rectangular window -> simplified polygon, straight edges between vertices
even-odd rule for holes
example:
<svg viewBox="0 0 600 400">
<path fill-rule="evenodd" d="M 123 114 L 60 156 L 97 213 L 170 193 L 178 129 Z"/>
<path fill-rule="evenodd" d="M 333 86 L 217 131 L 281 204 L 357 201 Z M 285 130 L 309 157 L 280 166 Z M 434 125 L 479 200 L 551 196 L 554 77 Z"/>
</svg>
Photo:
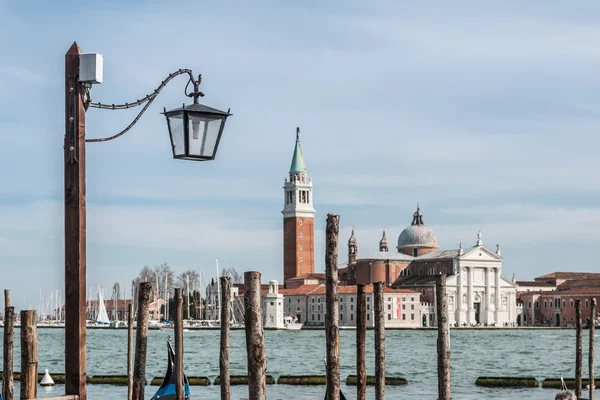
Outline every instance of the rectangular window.
<svg viewBox="0 0 600 400">
<path fill-rule="evenodd" d="M 406 304 L 402 304 L 402 309 L 405 310 L 406 308 Z"/>
<path fill-rule="evenodd" d="M 370 304 L 367 305 L 367 309 L 369 312 L 370 308 Z"/>
<path fill-rule="evenodd" d="M 415 319 L 415 315 L 413 314 L 411 314 L 411 320 L 414 320 Z"/>
<path fill-rule="evenodd" d="M 388 310 L 391 310 L 392 309 L 392 305 L 390 304 L 388 304 Z"/>
<path fill-rule="evenodd" d="M 350 315 L 350 320 L 353 321 L 353 314 Z"/>
<path fill-rule="evenodd" d="M 320 314 L 317 315 L 319 322 L 321 318 L 320 319 Z"/>
<path fill-rule="evenodd" d="M 270 302 L 270 305 L 273 306 L 274 306 L 274 302 Z"/>
<path fill-rule="evenodd" d="M 390 320 L 391 320 L 391 314 L 387 314 L 387 319 Z"/>
<path fill-rule="evenodd" d="M 343 314 L 340 314 L 340 320 L 343 321 Z"/>
<path fill-rule="evenodd" d="M 312 319 L 314 322 L 315 318 L 315 316 L 313 313 L 312 315 Z"/>
<path fill-rule="evenodd" d="M 370 314 L 367 314 L 367 320 L 370 320 Z"/>
<path fill-rule="evenodd" d="M 406 320 L 406 314 L 403 313 L 402 316 L 402 320 Z"/>
<path fill-rule="evenodd" d="M 355 310 L 354 309 L 353 305 L 351 305 L 350 308 L 351 311 Z"/>
<path fill-rule="evenodd" d="M 570 308 L 573 308 L 573 301 L 571 298 L 570 303 Z"/>
<path fill-rule="evenodd" d="M 414 310 L 415 308 L 413 303 L 411 306 L 411 310 Z"/>
<path fill-rule="evenodd" d="M 544 301 L 544 308 L 547 308 L 547 301 Z"/>
<path fill-rule="evenodd" d="M 354 299 L 354 298 L 352 296 L 350 299 L 352 303 Z"/>
<path fill-rule="evenodd" d="M 388 297 L 388 302 L 391 302 L 391 297 Z"/>
</svg>

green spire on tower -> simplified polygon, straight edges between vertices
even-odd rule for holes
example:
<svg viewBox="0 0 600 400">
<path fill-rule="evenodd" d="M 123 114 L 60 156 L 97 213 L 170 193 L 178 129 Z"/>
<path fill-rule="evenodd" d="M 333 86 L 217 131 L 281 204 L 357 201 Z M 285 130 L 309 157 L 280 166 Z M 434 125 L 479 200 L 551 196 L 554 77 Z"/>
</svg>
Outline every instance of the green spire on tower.
<svg viewBox="0 0 600 400">
<path fill-rule="evenodd" d="M 292 161 L 290 169 L 290 173 L 306 173 L 307 171 L 302 152 L 299 136 L 299 129 L 297 126 L 296 135 L 296 143 Z"/>
</svg>

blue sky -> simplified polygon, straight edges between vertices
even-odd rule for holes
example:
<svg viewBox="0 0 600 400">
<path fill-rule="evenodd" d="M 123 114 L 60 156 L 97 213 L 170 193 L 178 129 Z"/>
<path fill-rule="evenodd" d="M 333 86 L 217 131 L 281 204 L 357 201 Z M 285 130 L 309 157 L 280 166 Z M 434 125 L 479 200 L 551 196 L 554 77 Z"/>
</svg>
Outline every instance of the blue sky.
<svg viewBox="0 0 600 400">
<path fill-rule="evenodd" d="M 475 245 L 477 231 L 482 229 L 484 243 L 493 249 L 498 242 L 505 258 L 503 275 L 525 280 L 551 271 L 597 271 L 593 250 L 600 239 L 599 181 L 600 77 L 600 3 L 585 0 L 576 4 L 508 1 L 503 3 L 386 1 L 262 2 L 68 2 L 0 1 L 0 165 L 0 264 L 3 269 L 3 286 L 12 289 L 16 305 L 35 305 L 40 293 L 63 288 L 63 215 L 64 55 L 74 40 L 85 51 L 104 55 L 104 84 L 93 86 L 92 100 L 115 104 L 135 100 L 152 91 L 170 72 L 183 67 L 203 74 L 204 104 L 232 112 L 215 162 L 200 163 L 173 161 L 162 110 L 181 106 L 186 78 L 178 78 L 167 87 L 132 131 L 116 141 L 87 145 L 88 256 L 88 285 L 128 284 L 142 266 L 168 262 L 178 271 L 201 269 L 206 278 L 215 274 L 215 258 L 224 267 L 262 271 L 265 279 L 282 279 L 282 186 L 292 156 L 296 126 L 300 126 L 305 159 L 315 187 L 317 270 L 323 271 L 325 217 L 328 212 L 341 214 L 341 260 L 345 260 L 345 243 L 352 226 L 356 227 L 360 254 L 375 252 L 383 228 L 394 241 L 420 202 L 426 224 L 436 231 L 442 249 Z M 87 114 L 87 137 L 105 137 L 120 131 L 136 116 L 136 110 L 113 112 L 92 109 Z"/>
</svg>

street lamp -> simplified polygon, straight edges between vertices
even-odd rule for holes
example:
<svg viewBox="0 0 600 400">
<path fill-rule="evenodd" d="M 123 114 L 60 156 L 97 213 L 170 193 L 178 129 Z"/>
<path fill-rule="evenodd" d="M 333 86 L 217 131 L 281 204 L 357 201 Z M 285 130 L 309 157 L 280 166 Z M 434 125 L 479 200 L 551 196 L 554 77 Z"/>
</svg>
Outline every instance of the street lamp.
<svg viewBox="0 0 600 400">
<path fill-rule="evenodd" d="M 167 84 L 178 75 L 188 75 L 189 80 L 184 92 L 186 96 L 193 98 L 193 104 L 163 113 L 166 117 L 174 158 L 201 161 L 214 160 L 226 120 L 231 114 L 198 103 L 198 98 L 204 95 L 199 90 L 201 75 L 195 78 L 190 69 L 181 69 L 171 74 L 150 94 L 135 102 L 115 105 L 91 102 L 91 86 L 102 82 L 102 56 L 98 54 L 84 54 L 75 42 L 65 55 L 65 121 L 66 131 L 64 139 L 65 259 L 65 395 L 78 395 L 80 400 L 86 400 L 86 255 L 86 187 L 85 168 L 86 142 L 106 142 L 120 137 L 133 127 Z M 89 107 L 112 110 L 133 108 L 141 105 L 145 106 L 127 127 L 115 135 L 105 138 L 85 139 L 85 114 Z M 194 92 L 186 93 L 190 83 Z"/>
<path fill-rule="evenodd" d="M 181 159 L 201 161 L 214 160 L 227 117 L 230 116 L 229 111 L 225 112 L 200 104 L 194 104 L 189 106 L 185 106 L 169 111 L 165 110 L 162 114 L 166 116 L 173 152 L 174 158 Z"/>
</svg>

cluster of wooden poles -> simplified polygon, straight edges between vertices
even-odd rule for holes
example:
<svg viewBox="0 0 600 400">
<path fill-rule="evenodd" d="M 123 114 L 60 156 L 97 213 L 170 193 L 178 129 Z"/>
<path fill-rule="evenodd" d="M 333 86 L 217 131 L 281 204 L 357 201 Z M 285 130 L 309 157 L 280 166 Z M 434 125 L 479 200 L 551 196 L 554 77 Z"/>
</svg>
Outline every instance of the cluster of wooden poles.
<svg viewBox="0 0 600 400">
<path fill-rule="evenodd" d="M 581 300 L 577 299 L 575 303 L 576 309 L 576 358 L 575 381 L 575 394 L 578 399 L 581 399 L 583 386 L 582 381 L 582 371 L 583 357 L 582 353 L 583 333 L 581 307 Z M 594 396 L 595 381 L 594 376 L 594 366 L 595 326 L 596 304 L 596 299 L 591 299 L 591 316 L 589 328 L 589 347 L 588 362 L 589 384 L 590 388 L 589 395 L 589 400 L 593 400 Z"/>
<path fill-rule="evenodd" d="M 328 214 L 326 229 L 326 317 L 325 321 L 326 341 L 326 362 L 327 400 L 340 400 L 340 360 L 338 314 L 338 257 L 339 215 Z M 252 271 L 244 273 L 244 302 L 249 400 L 266 400 L 266 361 L 261 306 L 261 273 Z M 449 322 L 446 299 L 446 276 L 440 274 L 437 278 L 438 354 L 438 400 L 447 400 L 451 399 L 450 378 Z M 375 282 L 374 286 L 375 395 L 375 400 L 383 400 L 385 396 L 385 341 L 384 282 Z M 365 400 L 367 381 L 365 362 L 366 340 L 366 298 L 365 285 L 358 285 L 357 294 L 357 327 L 356 331 L 357 365 L 357 399 Z M 229 339 L 229 330 L 230 312 L 229 307 L 221 307 L 220 380 L 221 400 L 230 400 Z M 228 277 L 220 277 L 221 304 L 230 304 L 230 281 Z"/>
</svg>

